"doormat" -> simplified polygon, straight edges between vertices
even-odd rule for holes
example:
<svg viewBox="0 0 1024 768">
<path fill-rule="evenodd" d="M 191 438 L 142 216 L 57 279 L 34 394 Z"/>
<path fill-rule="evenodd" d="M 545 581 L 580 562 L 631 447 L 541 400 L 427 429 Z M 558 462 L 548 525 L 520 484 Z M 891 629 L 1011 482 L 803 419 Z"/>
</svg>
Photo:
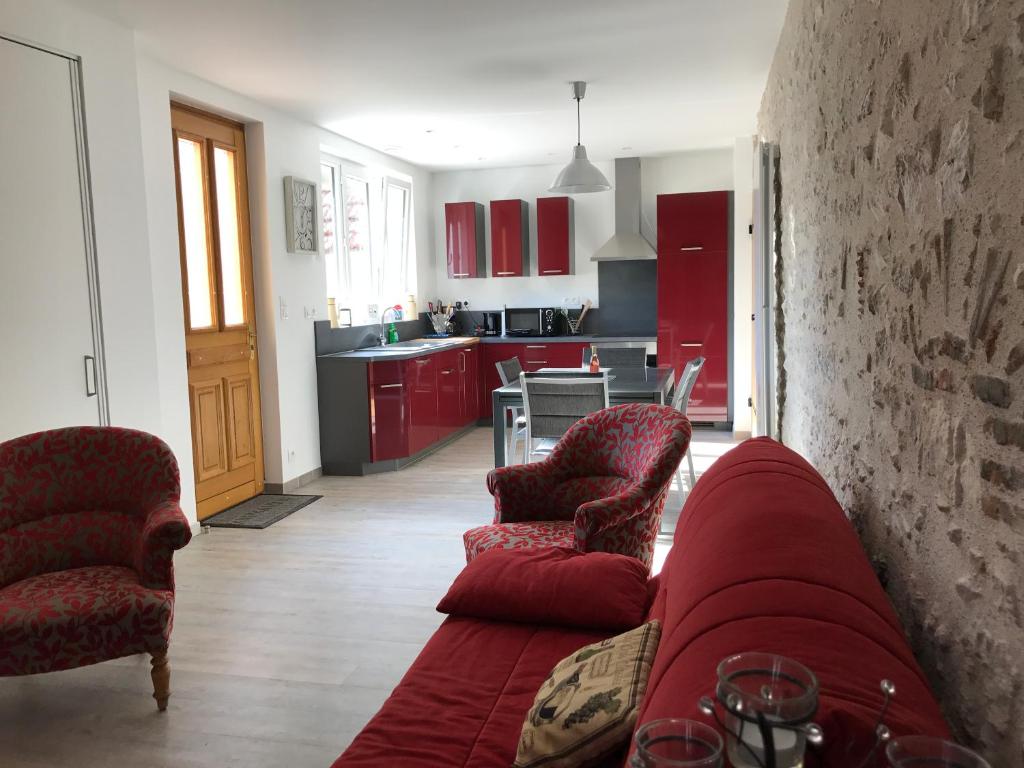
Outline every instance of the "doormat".
<svg viewBox="0 0 1024 768">
<path fill-rule="evenodd" d="M 318 495 L 261 494 L 201 521 L 204 526 L 231 528 L 264 529 L 323 497 Z"/>
</svg>

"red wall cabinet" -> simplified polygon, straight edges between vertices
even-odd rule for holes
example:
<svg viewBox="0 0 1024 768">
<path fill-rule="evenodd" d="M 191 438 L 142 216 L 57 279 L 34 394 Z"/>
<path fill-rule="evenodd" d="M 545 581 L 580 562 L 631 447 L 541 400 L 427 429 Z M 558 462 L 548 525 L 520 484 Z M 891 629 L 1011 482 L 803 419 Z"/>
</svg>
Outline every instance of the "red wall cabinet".
<svg viewBox="0 0 1024 768">
<path fill-rule="evenodd" d="M 569 197 L 539 197 L 536 202 L 538 245 L 538 274 L 542 276 L 569 275 L 574 273 L 574 249 L 575 243 L 574 220 L 574 201 Z"/>
<path fill-rule="evenodd" d="M 490 221 L 492 264 L 491 273 L 493 277 L 521 277 L 529 274 L 529 248 L 528 209 L 526 201 L 518 199 L 490 201 Z"/>
<path fill-rule="evenodd" d="M 474 202 L 445 203 L 446 240 L 447 244 L 447 265 L 448 277 L 458 279 L 484 277 L 486 273 L 486 257 L 484 235 L 484 211 L 482 205 Z"/>
<path fill-rule="evenodd" d="M 406 394 L 404 366 L 401 361 L 372 362 L 367 368 L 370 399 L 371 461 L 378 461 L 401 458 L 409 455 L 410 417 Z"/>
<path fill-rule="evenodd" d="M 658 318 L 657 341 L 659 362 L 671 364 L 677 377 L 688 360 L 700 356 L 707 359 L 691 395 L 688 415 L 695 421 L 726 421 L 729 417 L 729 315 L 729 192 L 662 195 L 657 197 L 658 237 L 657 284 Z"/>
</svg>

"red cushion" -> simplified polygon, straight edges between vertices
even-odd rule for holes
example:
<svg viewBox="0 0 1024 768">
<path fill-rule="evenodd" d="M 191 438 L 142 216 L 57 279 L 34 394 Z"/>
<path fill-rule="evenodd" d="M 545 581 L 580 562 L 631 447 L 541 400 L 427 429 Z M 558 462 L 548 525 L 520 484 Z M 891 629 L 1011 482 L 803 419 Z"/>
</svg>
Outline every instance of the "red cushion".
<svg viewBox="0 0 1024 768">
<path fill-rule="evenodd" d="M 522 724 L 540 686 L 557 662 L 578 648 L 608 637 L 610 633 L 483 621 L 452 616 L 442 624 L 381 709 L 336 762 L 332 768 L 378 768 L 394 766 L 404 768 L 492 768 L 510 765 L 514 761 Z"/>
<path fill-rule="evenodd" d="M 567 547 L 518 549 L 493 549 L 481 553 L 462 571 L 436 609 L 441 613 L 507 621 L 614 630 L 633 628 L 642 624 L 648 606 L 647 569 L 639 560 L 622 555 L 601 552 L 583 553 Z"/>
</svg>

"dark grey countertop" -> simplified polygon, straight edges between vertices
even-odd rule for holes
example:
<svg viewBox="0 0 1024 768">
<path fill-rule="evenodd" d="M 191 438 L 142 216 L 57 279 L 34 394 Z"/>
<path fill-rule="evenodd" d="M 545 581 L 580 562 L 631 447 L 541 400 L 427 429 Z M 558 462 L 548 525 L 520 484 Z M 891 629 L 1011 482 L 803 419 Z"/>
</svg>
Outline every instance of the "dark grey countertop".
<svg viewBox="0 0 1024 768">
<path fill-rule="evenodd" d="M 581 334 L 573 336 L 528 336 L 456 337 L 408 340 L 384 347 L 376 346 L 318 356 L 323 360 L 342 360 L 366 363 L 377 361 L 410 359 L 446 349 L 468 346 L 480 343 L 492 344 L 499 343 L 543 344 L 552 343 L 646 343 L 656 341 L 655 337 L 645 337 L 631 336 L 627 337 L 588 335 Z"/>
</svg>

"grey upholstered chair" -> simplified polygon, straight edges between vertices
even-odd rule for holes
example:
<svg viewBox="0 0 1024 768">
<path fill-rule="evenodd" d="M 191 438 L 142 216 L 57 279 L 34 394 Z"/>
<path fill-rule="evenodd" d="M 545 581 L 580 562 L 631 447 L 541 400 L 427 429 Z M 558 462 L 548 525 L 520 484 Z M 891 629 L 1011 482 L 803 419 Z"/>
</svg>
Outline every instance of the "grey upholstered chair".
<svg viewBox="0 0 1024 768">
<path fill-rule="evenodd" d="M 598 344 L 596 346 L 601 367 L 609 368 L 622 367 L 646 367 L 647 347 L 622 344 Z M 582 362 L 583 367 L 589 366 L 591 357 L 591 346 L 583 349 Z"/>
<path fill-rule="evenodd" d="M 687 361 L 676 385 L 671 406 L 685 415 L 693 388 L 705 361 L 704 357 L 698 357 Z M 690 445 L 688 444 L 686 452 L 690 478 L 689 491 L 694 487 L 696 480 Z M 681 463 L 677 470 L 677 474 L 681 490 L 683 484 Z"/>
<path fill-rule="evenodd" d="M 553 376 L 542 373 L 520 373 L 526 423 L 525 448 L 524 454 L 525 462 L 529 463 L 533 455 L 550 453 L 555 444 L 575 423 L 588 414 L 609 407 L 608 378 L 606 371 L 601 373 Z M 543 442 L 539 446 L 534 443 L 539 440 Z"/>
<path fill-rule="evenodd" d="M 512 416 L 512 426 L 507 435 L 506 462 L 511 464 L 515 455 L 515 448 L 517 441 L 521 439 L 525 442 L 526 438 L 526 420 L 521 408 L 508 408 Z M 500 361 L 495 363 L 502 385 L 505 386 L 518 380 L 523 370 L 517 356 L 506 360 Z"/>
</svg>

